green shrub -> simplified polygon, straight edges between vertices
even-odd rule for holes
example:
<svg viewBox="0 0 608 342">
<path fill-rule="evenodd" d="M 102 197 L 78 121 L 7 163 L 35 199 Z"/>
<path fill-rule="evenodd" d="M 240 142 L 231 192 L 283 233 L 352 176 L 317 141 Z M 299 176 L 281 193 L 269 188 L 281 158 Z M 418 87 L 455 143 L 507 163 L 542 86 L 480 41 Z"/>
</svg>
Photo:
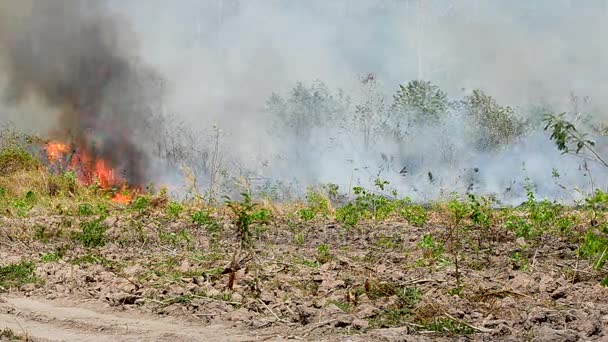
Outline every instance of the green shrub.
<svg viewBox="0 0 608 342">
<path fill-rule="evenodd" d="M 105 234 L 107 227 L 103 223 L 103 216 L 102 218 L 96 219 L 89 221 L 84 221 L 80 223 L 81 231 L 75 235 L 75 239 L 81 242 L 86 248 L 100 247 L 105 245 Z"/>
<path fill-rule="evenodd" d="M 23 262 L 8 265 L 0 268 L 0 287 L 7 289 L 14 287 L 19 287 L 26 284 L 36 282 L 37 280 L 34 273 L 34 263 L 26 261 L 21 261 Z"/>
<path fill-rule="evenodd" d="M 179 216 L 183 210 L 183 207 L 181 203 L 175 202 L 170 202 L 167 207 L 167 212 L 168 216 L 175 219 L 179 218 Z"/>
<path fill-rule="evenodd" d="M 413 204 L 409 198 L 406 198 L 404 207 L 400 210 L 400 214 L 406 221 L 414 226 L 418 227 L 422 227 L 426 223 L 427 219 L 427 214 L 425 209 L 421 205 Z"/>
<path fill-rule="evenodd" d="M 38 169 L 40 166 L 40 162 L 24 149 L 20 147 L 10 146 L 12 147 L 6 147 L 0 150 L 0 175 L 9 175 L 23 171 L 32 171 Z"/>
</svg>

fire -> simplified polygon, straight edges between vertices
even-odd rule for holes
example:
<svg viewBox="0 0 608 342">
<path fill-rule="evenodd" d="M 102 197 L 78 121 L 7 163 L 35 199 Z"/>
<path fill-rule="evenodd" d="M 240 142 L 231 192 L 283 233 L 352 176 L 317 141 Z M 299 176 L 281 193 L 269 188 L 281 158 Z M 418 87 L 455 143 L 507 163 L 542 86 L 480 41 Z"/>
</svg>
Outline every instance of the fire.
<svg viewBox="0 0 608 342">
<path fill-rule="evenodd" d="M 121 186 L 123 190 L 115 194 L 111 201 L 121 204 L 129 204 L 133 198 L 127 192 L 124 179 L 117 174 L 107 161 L 102 158 L 94 158 L 84 149 L 75 149 L 72 155 L 69 155 L 70 149 L 69 145 L 61 142 L 48 142 L 45 147 L 47 158 L 51 164 L 56 165 L 63 163 L 66 169 L 75 172 L 80 182 L 86 185 L 91 185 L 97 182 L 102 188 L 107 189 L 114 187 Z"/>
<path fill-rule="evenodd" d="M 46 149 L 46 153 L 49 160 L 49 161 L 54 162 L 62 158 L 67 154 L 69 150 L 69 146 L 66 144 L 59 142 L 51 142 L 47 144 Z"/>
<path fill-rule="evenodd" d="M 132 200 L 132 196 L 130 194 L 123 192 L 118 192 L 112 199 L 113 202 L 119 204 L 130 204 Z"/>
</svg>

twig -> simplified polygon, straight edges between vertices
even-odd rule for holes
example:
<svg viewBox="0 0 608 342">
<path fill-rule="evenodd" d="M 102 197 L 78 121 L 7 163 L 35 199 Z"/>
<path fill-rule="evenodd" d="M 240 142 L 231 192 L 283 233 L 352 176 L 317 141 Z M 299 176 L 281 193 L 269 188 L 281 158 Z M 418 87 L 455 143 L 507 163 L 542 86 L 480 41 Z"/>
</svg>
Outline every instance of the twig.
<svg viewBox="0 0 608 342">
<path fill-rule="evenodd" d="M 598 260 L 595 266 L 596 269 L 599 268 L 600 265 L 608 249 L 608 247 L 606 247 L 603 252 L 599 259 Z"/>
<path fill-rule="evenodd" d="M 534 268 L 536 260 L 536 258 L 538 251 L 539 248 L 537 247 L 535 250 L 535 251 L 532 262 L 530 271 L 532 271 Z"/>
<path fill-rule="evenodd" d="M 286 322 L 277 316 L 262 300 L 258 298 L 258 300 L 279 322 L 286 323 Z"/>
<path fill-rule="evenodd" d="M 421 278 L 412 280 L 409 281 L 404 283 L 403 285 L 410 285 L 422 283 L 429 282 L 445 282 L 445 280 L 441 280 L 426 278 Z"/>
<path fill-rule="evenodd" d="M 485 328 L 472 325 L 464 321 L 458 319 L 451 315 L 446 312 L 444 312 L 444 315 L 450 319 L 451 319 L 459 323 L 467 326 L 472 329 L 476 330 L 480 332 L 487 333 L 491 333 L 495 331 L 492 329 Z"/>
</svg>

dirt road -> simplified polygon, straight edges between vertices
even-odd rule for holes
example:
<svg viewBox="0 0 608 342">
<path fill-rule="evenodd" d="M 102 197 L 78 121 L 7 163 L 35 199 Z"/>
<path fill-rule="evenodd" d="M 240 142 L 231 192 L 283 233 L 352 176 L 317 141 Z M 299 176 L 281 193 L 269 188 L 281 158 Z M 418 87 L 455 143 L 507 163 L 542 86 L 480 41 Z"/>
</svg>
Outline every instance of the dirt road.
<svg viewBox="0 0 608 342">
<path fill-rule="evenodd" d="M 192 323 L 182 321 L 172 318 L 161 318 L 157 316 L 148 315 L 132 310 L 125 312 L 118 312 L 97 303 L 85 303 L 77 305 L 58 301 L 48 301 L 34 298 L 10 297 L 1 297 L 0 310 L 0 329 L 10 328 L 15 334 L 29 337 L 35 341 L 240 341 L 281 340 L 281 337 L 263 336 L 258 336 L 228 326 L 220 325 L 197 326 Z"/>
</svg>

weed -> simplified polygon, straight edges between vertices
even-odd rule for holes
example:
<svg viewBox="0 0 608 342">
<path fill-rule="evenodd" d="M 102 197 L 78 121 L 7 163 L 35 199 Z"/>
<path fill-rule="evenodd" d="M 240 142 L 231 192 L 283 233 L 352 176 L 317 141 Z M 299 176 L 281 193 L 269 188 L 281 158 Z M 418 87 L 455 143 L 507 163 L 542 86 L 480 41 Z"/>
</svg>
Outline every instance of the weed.
<svg viewBox="0 0 608 342">
<path fill-rule="evenodd" d="M 305 243 L 305 233 L 303 232 L 299 232 L 301 233 L 296 234 L 293 239 L 294 244 L 301 246 L 303 246 Z"/>
<path fill-rule="evenodd" d="M 40 257 L 41 262 L 46 263 L 55 262 L 61 260 L 61 257 L 59 252 L 57 251 L 49 253 L 48 253 Z"/>
<path fill-rule="evenodd" d="M 510 256 L 510 260 L 513 268 L 515 270 L 520 270 L 524 272 L 526 272 L 529 268 L 529 262 L 527 256 L 523 255 L 519 252 L 516 252 Z"/>
<path fill-rule="evenodd" d="M 418 247 L 422 248 L 424 250 L 424 254 L 425 258 L 430 258 L 435 259 L 440 258 L 444 251 L 443 245 L 435 241 L 435 240 L 432 234 L 426 234 L 422 236 L 422 241 L 418 243 Z"/>
<path fill-rule="evenodd" d="M 456 287 L 461 287 L 461 283 L 459 265 L 459 259 L 462 246 L 462 239 L 461 235 L 463 232 L 462 222 L 470 213 L 470 208 L 467 204 L 460 201 L 456 198 L 453 198 L 448 204 L 448 208 L 451 218 L 451 223 L 449 229 L 448 242 L 450 242 L 451 251 L 453 255 L 453 259 L 455 267 Z"/>
<path fill-rule="evenodd" d="M 330 252 L 329 246 L 326 244 L 322 244 L 317 247 L 317 252 L 316 259 L 319 263 L 323 264 L 329 261 L 333 258 L 332 254 Z"/>
<path fill-rule="evenodd" d="M 139 196 L 133 200 L 130 205 L 130 208 L 136 211 L 141 212 L 145 212 L 148 208 L 150 205 L 150 198 L 147 196 Z"/>
<path fill-rule="evenodd" d="M 228 198 L 226 199 L 226 203 L 236 216 L 234 223 L 237 229 L 237 235 L 241 243 L 241 247 L 251 247 L 253 233 L 251 229 L 251 225 L 262 224 L 267 224 L 270 219 L 270 213 L 266 208 L 256 209 L 259 205 L 253 202 L 250 193 L 243 193 L 243 201 L 241 202 L 233 201 Z"/>
<path fill-rule="evenodd" d="M 75 265 L 92 264 L 96 264 L 100 265 L 109 266 L 114 264 L 115 263 L 110 260 L 109 260 L 102 256 L 97 254 L 86 254 L 86 255 L 75 258 L 71 260 L 70 261 L 71 264 Z"/>
<path fill-rule="evenodd" d="M 193 224 L 199 226 L 204 226 L 209 233 L 216 233 L 220 231 L 221 227 L 218 222 L 214 219 L 208 211 L 203 210 L 199 210 L 192 214 L 191 219 Z"/>
<path fill-rule="evenodd" d="M 313 220 L 315 218 L 320 215 L 321 217 L 326 218 L 328 217 L 331 205 L 329 198 L 320 191 L 316 191 L 312 188 L 308 188 L 306 196 L 307 207 L 299 211 L 299 215 L 302 220 L 307 221 Z"/>
<path fill-rule="evenodd" d="M 78 210 L 78 215 L 81 216 L 90 216 L 94 214 L 94 208 L 91 204 L 87 203 L 83 203 L 79 205 Z"/>
<path fill-rule="evenodd" d="M 340 301 L 330 301 L 326 304 L 330 305 L 332 304 L 339 308 L 339 309 L 345 313 L 348 313 L 353 309 L 353 305 L 351 303 Z"/>
<path fill-rule="evenodd" d="M 355 226 L 362 219 L 372 218 L 375 220 L 382 220 L 393 214 L 396 210 L 402 206 L 402 201 L 393 200 L 381 193 L 377 193 L 367 190 L 362 187 L 354 187 L 353 191 L 355 195 L 355 199 L 336 211 L 336 220 L 344 224 L 349 227 Z M 384 191 L 389 182 L 377 179 L 374 184 L 380 191 Z M 392 196 L 397 195 L 393 190 Z"/>
<path fill-rule="evenodd" d="M 162 243 L 166 243 L 170 244 L 174 246 L 183 247 L 189 247 L 192 242 L 192 238 L 189 233 L 187 229 L 183 229 L 176 233 L 172 232 L 159 232 L 159 239 Z"/>
<path fill-rule="evenodd" d="M 451 319 L 445 318 L 437 318 L 429 323 L 425 324 L 423 329 L 439 333 L 452 335 L 467 334 L 473 334 L 475 331 L 470 327 L 466 325 Z"/>
<path fill-rule="evenodd" d="M 179 218 L 179 216 L 183 210 L 183 205 L 177 202 L 170 202 L 167 206 L 166 210 L 169 217 L 175 219 Z"/>
<path fill-rule="evenodd" d="M 6 266 L 0 267 L 0 287 L 7 289 L 14 287 L 19 287 L 23 285 L 31 283 L 35 283 L 37 280 L 34 273 L 34 263 L 27 261 L 23 261 L 19 263 L 11 264 Z"/>
<path fill-rule="evenodd" d="M 103 223 L 104 217 L 88 221 L 84 221 L 80 223 L 81 231 L 75 234 L 74 238 L 82 243 L 82 245 L 88 248 L 99 247 L 104 246 L 106 242 L 105 239 L 105 234 L 107 227 Z"/>
<path fill-rule="evenodd" d="M 578 254 L 582 257 L 587 258 L 592 264 L 595 269 L 601 269 L 605 265 L 608 260 L 608 238 L 598 235 L 591 231 L 586 234 L 586 235 L 578 250 Z"/>
<path fill-rule="evenodd" d="M 23 148 L 15 146 L 6 147 L 0 150 L 0 174 L 5 175 L 9 175 L 24 171 L 32 171 L 38 169 L 40 166 L 40 161 L 33 156 Z"/>
<path fill-rule="evenodd" d="M 404 207 L 398 212 L 407 222 L 416 227 L 422 227 L 426 223 L 427 219 L 427 214 L 425 209 L 420 205 L 412 204 L 411 198 L 406 198 Z"/>
<path fill-rule="evenodd" d="M 16 211 L 17 215 L 24 218 L 27 214 L 33 207 L 36 201 L 36 194 L 32 191 L 28 191 L 23 197 L 15 200 L 12 204 L 13 207 Z"/>
</svg>

